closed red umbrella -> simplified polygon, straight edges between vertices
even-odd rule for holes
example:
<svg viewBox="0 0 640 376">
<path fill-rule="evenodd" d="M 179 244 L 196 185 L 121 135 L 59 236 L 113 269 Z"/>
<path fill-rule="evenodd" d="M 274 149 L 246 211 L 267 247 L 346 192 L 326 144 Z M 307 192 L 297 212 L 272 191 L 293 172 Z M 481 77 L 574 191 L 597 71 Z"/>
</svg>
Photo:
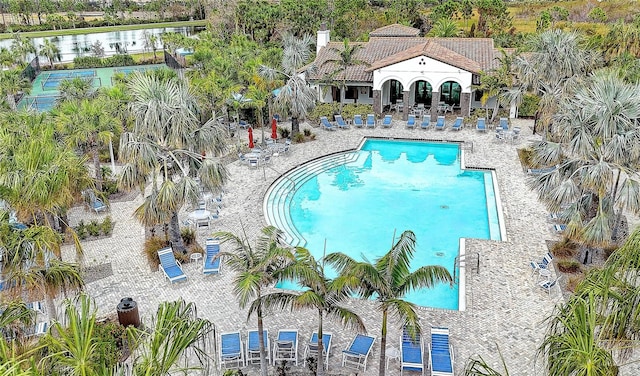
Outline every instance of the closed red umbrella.
<svg viewBox="0 0 640 376">
<path fill-rule="evenodd" d="M 271 131 L 272 131 L 271 136 L 272 139 L 275 140 L 277 139 L 277 121 L 274 117 L 272 120 Z"/>
<path fill-rule="evenodd" d="M 255 147 L 253 137 L 253 131 L 252 127 L 249 127 L 248 130 L 249 144 L 249 148 L 252 149 Z"/>
</svg>

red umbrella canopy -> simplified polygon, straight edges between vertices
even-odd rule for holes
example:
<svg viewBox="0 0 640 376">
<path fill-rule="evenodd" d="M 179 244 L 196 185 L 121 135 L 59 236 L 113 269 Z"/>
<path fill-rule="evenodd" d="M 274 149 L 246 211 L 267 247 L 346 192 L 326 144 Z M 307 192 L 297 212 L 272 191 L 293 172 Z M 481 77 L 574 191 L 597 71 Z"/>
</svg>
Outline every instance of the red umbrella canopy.
<svg viewBox="0 0 640 376">
<path fill-rule="evenodd" d="M 253 131 L 252 127 L 249 127 L 248 129 L 249 147 L 251 149 L 253 149 L 255 147 L 253 137 Z"/>
<path fill-rule="evenodd" d="M 271 138 L 275 140 L 276 138 L 277 140 L 277 121 L 274 117 L 272 120 L 271 131 L 272 131 L 271 135 Z"/>
</svg>

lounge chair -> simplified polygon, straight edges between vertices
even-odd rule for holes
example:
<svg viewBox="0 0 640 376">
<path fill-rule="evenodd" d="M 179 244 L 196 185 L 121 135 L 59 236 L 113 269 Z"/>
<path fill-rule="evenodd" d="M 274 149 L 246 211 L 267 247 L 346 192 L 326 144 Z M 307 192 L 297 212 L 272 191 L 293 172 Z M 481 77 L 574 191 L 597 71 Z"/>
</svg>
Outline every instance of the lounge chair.
<svg viewBox="0 0 640 376">
<path fill-rule="evenodd" d="M 401 376 L 404 371 L 417 371 L 424 374 L 423 352 L 422 353 L 423 345 L 420 333 L 417 333 L 414 339 L 404 328 L 400 340 L 401 346 L 401 357 L 400 361 L 401 365 Z"/>
<path fill-rule="evenodd" d="M 107 205 L 104 204 L 100 199 L 96 198 L 92 201 L 91 206 L 92 210 L 96 212 L 97 213 L 99 213 L 108 209 Z"/>
<path fill-rule="evenodd" d="M 500 118 L 499 120 L 499 124 L 498 128 L 504 130 L 502 131 L 507 131 L 509 130 L 508 123 L 508 119 L 506 118 Z"/>
<path fill-rule="evenodd" d="M 212 274 L 218 274 L 220 271 L 221 261 L 221 257 L 216 257 L 220 251 L 220 247 L 219 240 L 212 238 L 207 238 L 205 245 L 205 256 L 203 259 L 203 272 L 205 275 Z"/>
<path fill-rule="evenodd" d="M 247 364 L 252 363 L 255 361 L 260 362 L 259 332 L 256 330 L 249 330 L 248 333 L 246 347 L 246 352 L 245 350 Z M 265 354 L 267 362 L 270 363 L 270 343 L 267 330 L 263 330 L 263 340 L 266 354 Z"/>
<path fill-rule="evenodd" d="M 40 301 L 34 301 L 26 304 L 27 309 L 28 309 L 40 314 L 44 313 L 44 306 L 42 302 Z"/>
<path fill-rule="evenodd" d="M 425 129 L 425 130 L 429 128 L 430 126 L 430 115 L 423 115 L 423 117 L 422 121 L 420 125 L 421 129 Z"/>
<path fill-rule="evenodd" d="M 375 123 L 376 123 L 374 114 L 368 114 L 367 116 L 366 123 L 366 127 L 369 128 L 375 128 Z"/>
<path fill-rule="evenodd" d="M 435 125 L 435 129 L 438 130 L 444 130 L 446 126 L 445 119 L 445 117 L 443 116 L 438 116 L 437 118 L 437 122 Z"/>
<path fill-rule="evenodd" d="M 392 115 L 388 115 L 390 114 L 386 115 L 385 116 L 381 124 L 383 128 L 390 128 L 392 125 Z"/>
<path fill-rule="evenodd" d="M 454 375 L 453 370 L 453 365 L 454 357 L 452 347 L 449 342 L 449 328 L 433 327 L 431 329 L 431 342 L 428 346 L 430 367 L 432 376 L 443 376 Z"/>
<path fill-rule="evenodd" d="M 247 129 L 251 126 L 244 120 L 240 120 L 239 123 L 239 128 Z"/>
<path fill-rule="evenodd" d="M 362 128 L 364 125 L 361 115 L 354 115 L 354 118 L 353 123 L 356 128 Z"/>
<path fill-rule="evenodd" d="M 305 352 L 303 358 L 303 366 L 306 366 L 306 359 L 309 357 L 318 357 L 318 332 L 313 332 L 309 342 L 305 348 Z M 329 354 L 331 349 L 332 339 L 332 333 L 323 332 L 323 337 L 322 335 L 323 343 L 323 356 L 325 357 L 324 366 L 328 371 L 329 363 Z"/>
<path fill-rule="evenodd" d="M 220 335 L 220 356 L 219 367 L 226 367 L 228 364 L 233 363 L 235 367 L 241 367 L 245 365 L 240 334 L 239 332 L 231 332 L 229 333 L 224 333 Z"/>
<path fill-rule="evenodd" d="M 410 129 L 414 129 L 415 128 L 416 118 L 414 115 L 409 115 L 406 123 L 406 127 Z"/>
<path fill-rule="evenodd" d="M 479 118 L 477 119 L 476 128 L 477 130 L 482 132 L 486 132 L 487 130 L 486 123 L 486 119 L 484 118 Z"/>
<path fill-rule="evenodd" d="M 168 247 L 157 251 L 159 257 L 160 263 L 159 267 L 171 283 L 186 280 L 187 278 L 182 269 L 179 262 L 175 258 L 173 251 L 170 247 Z"/>
<path fill-rule="evenodd" d="M 336 129 L 328 120 L 327 117 L 323 117 L 320 117 L 320 122 L 323 129 L 327 130 L 332 131 Z"/>
<path fill-rule="evenodd" d="M 346 123 L 341 115 L 335 115 L 335 118 L 337 126 L 342 129 L 348 129 L 349 127 L 350 126 Z"/>
<path fill-rule="evenodd" d="M 357 334 L 345 351 L 343 349 L 343 357 L 342 366 L 358 370 L 362 369 L 363 372 L 366 372 L 367 360 L 376 338 L 377 337 Z"/>
<path fill-rule="evenodd" d="M 558 285 L 558 282 L 561 277 L 557 277 L 557 278 L 551 281 L 547 280 L 548 281 L 540 281 L 538 284 L 539 287 L 550 295 L 551 291 L 554 286 Z"/>
<path fill-rule="evenodd" d="M 555 224 L 554 227 L 555 232 L 560 233 L 564 232 L 566 230 L 567 226 L 566 224 Z"/>
<path fill-rule="evenodd" d="M 278 331 L 278 335 L 276 341 L 274 341 L 273 350 L 273 362 L 275 366 L 276 361 L 285 361 L 294 362 L 297 367 L 298 363 L 298 331 L 295 329 L 284 329 Z"/>
<path fill-rule="evenodd" d="M 464 126 L 463 119 L 464 121 L 463 117 L 457 117 L 451 129 L 457 131 L 459 131 Z"/>
<path fill-rule="evenodd" d="M 537 168 L 533 168 L 527 169 L 527 174 L 537 176 L 542 175 L 553 172 L 554 171 L 560 166 L 556 165 L 551 167 Z"/>
<path fill-rule="evenodd" d="M 35 336 L 41 336 L 47 333 L 49 326 L 50 326 L 48 322 L 38 322 L 29 330 L 27 335 L 28 337 Z"/>
</svg>

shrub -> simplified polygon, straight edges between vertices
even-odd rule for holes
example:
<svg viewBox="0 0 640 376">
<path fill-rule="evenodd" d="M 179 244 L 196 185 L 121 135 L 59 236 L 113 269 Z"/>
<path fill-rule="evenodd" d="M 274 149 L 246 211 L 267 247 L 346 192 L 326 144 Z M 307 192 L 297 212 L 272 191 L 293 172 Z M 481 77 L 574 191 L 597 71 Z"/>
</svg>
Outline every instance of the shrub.
<svg viewBox="0 0 640 376">
<path fill-rule="evenodd" d="M 305 142 L 305 135 L 301 133 L 298 133 L 294 138 L 294 140 L 293 141 L 297 143 L 301 143 Z"/>
<path fill-rule="evenodd" d="M 92 220 L 87 226 L 87 230 L 90 236 L 99 236 L 101 231 L 101 227 L 99 223 L 95 220 Z"/>
<path fill-rule="evenodd" d="M 80 56 L 82 57 L 78 57 L 74 58 L 73 63 L 74 63 L 74 67 L 78 69 L 85 68 L 92 68 L 103 67 L 103 59 L 99 57 L 87 56 Z"/>
<path fill-rule="evenodd" d="M 196 236 L 195 232 L 192 228 L 185 227 L 181 229 L 181 236 L 185 245 L 189 246 L 190 245 L 195 242 Z"/>
<path fill-rule="evenodd" d="M 94 331 L 94 335 L 96 339 L 96 344 L 97 354 L 101 359 L 100 364 L 105 364 L 110 368 L 116 365 L 122 355 L 122 351 L 124 344 L 126 330 L 123 326 L 116 322 L 106 322 L 102 323 L 96 323 Z"/>
<path fill-rule="evenodd" d="M 325 116 L 329 119 L 333 119 L 334 113 L 338 113 L 338 109 L 339 107 L 337 103 L 321 103 L 316 106 L 307 116 L 307 120 L 312 124 L 318 124 L 320 117 Z"/>
<path fill-rule="evenodd" d="M 286 139 L 289 138 L 290 134 L 290 133 L 289 129 L 282 127 L 278 127 L 277 129 L 280 136 L 280 138 Z"/>
<path fill-rule="evenodd" d="M 578 261 L 571 259 L 564 259 L 563 260 L 559 260 L 556 264 L 558 268 L 558 270 L 564 273 L 569 273 L 574 274 L 580 272 L 581 272 L 581 265 Z"/>
<path fill-rule="evenodd" d="M 540 99 L 538 96 L 531 94 L 524 94 L 523 97 L 522 102 L 518 108 L 518 115 L 524 117 L 533 117 L 538 109 Z"/>
<path fill-rule="evenodd" d="M 304 136 L 308 137 L 311 136 L 312 133 L 310 129 L 306 128 L 303 131 Z"/>
<path fill-rule="evenodd" d="M 556 257 L 571 257 L 575 256 L 578 246 L 578 244 L 574 242 L 570 239 L 564 236 L 562 239 L 554 244 L 551 249 L 552 254 Z"/>
<path fill-rule="evenodd" d="M 603 249 L 605 256 L 606 260 L 607 259 L 619 248 L 618 245 L 614 244 L 613 244 L 603 247 Z"/>
<path fill-rule="evenodd" d="M 580 274 L 573 275 L 569 277 L 567 282 L 566 289 L 571 292 L 575 292 L 577 287 L 584 278 L 584 274 L 580 272 Z"/>
<path fill-rule="evenodd" d="M 117 181 L 112 179 L 108 179 L 110 180 L 104 180 L 102 183 L 102 192 L 106 195 L 112 195 L 118 193 Z"/>
<path fill-rule="evenodd" d="M 167 240 L 157 237 L 153 236 L 145 240 L 144 248 L 144 252 L 150 265 L 152 269 L 157 269 L 159 263 L 159 259 L 157 253 L 157 251 L 165 247 L 169 244 Z"/>
<path fill-rule="evenodd" d="M 77 236 L 82 240 L 86 239 L 88 235 L 86 226 L 84 222 L 84 221 L 81 220 L 78 225 L 74 228 L 75 231 Z"/>
<path fill-rule="evenodd" d="M 110 216 L 106 216 L 101 225 L 101 230 L 103 235 L 110 235 L 112 232 L 114 225 L 114 224 L 111 217 Z"/>
</svg>

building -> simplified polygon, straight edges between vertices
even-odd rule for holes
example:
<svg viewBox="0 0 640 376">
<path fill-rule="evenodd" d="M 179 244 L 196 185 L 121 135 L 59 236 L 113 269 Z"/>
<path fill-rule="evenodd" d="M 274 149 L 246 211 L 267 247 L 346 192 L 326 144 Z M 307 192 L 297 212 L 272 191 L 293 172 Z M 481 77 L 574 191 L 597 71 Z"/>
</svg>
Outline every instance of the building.
<svg viewBox="0 0 640 376">
<path fill-rule="evenodd" d="M 344 42 L 330 42 L 329 31 L 324 26 L 317 34 L 317 57 L 312 65 L 316 69 L 305 69 L 307 81 L 318 90 L 319 101 L 326 103 L 336 102 L 372 104 L 375 114 L 394 110 L 402 113 L 405 120 L 411 110 L 418 108 L 430 114 L 433 121 L 439 113 L 454 112 L 467 117 L 474 108 L 484 108 L 480 102 L 482 93 L 474 88 L 480 81 L 480 72 L 492 70 L 499 65 L 495 57 L 499 55 L 491 38 L 432 38 L 420 37 L 418 29 L 397 24 L 393 24 L 372 31 L 368 42 L 349 43 L 356 48 L 353 59 L 360 62 L 349 66 L 343 71 L 338 68 L 339 52 L 344 50 Z M 346 78 L 346 88 L 343 93 L 340 82 Z M 492 107 L 492 103 L 487 103 L 486 107 Z"/>
</svg>

